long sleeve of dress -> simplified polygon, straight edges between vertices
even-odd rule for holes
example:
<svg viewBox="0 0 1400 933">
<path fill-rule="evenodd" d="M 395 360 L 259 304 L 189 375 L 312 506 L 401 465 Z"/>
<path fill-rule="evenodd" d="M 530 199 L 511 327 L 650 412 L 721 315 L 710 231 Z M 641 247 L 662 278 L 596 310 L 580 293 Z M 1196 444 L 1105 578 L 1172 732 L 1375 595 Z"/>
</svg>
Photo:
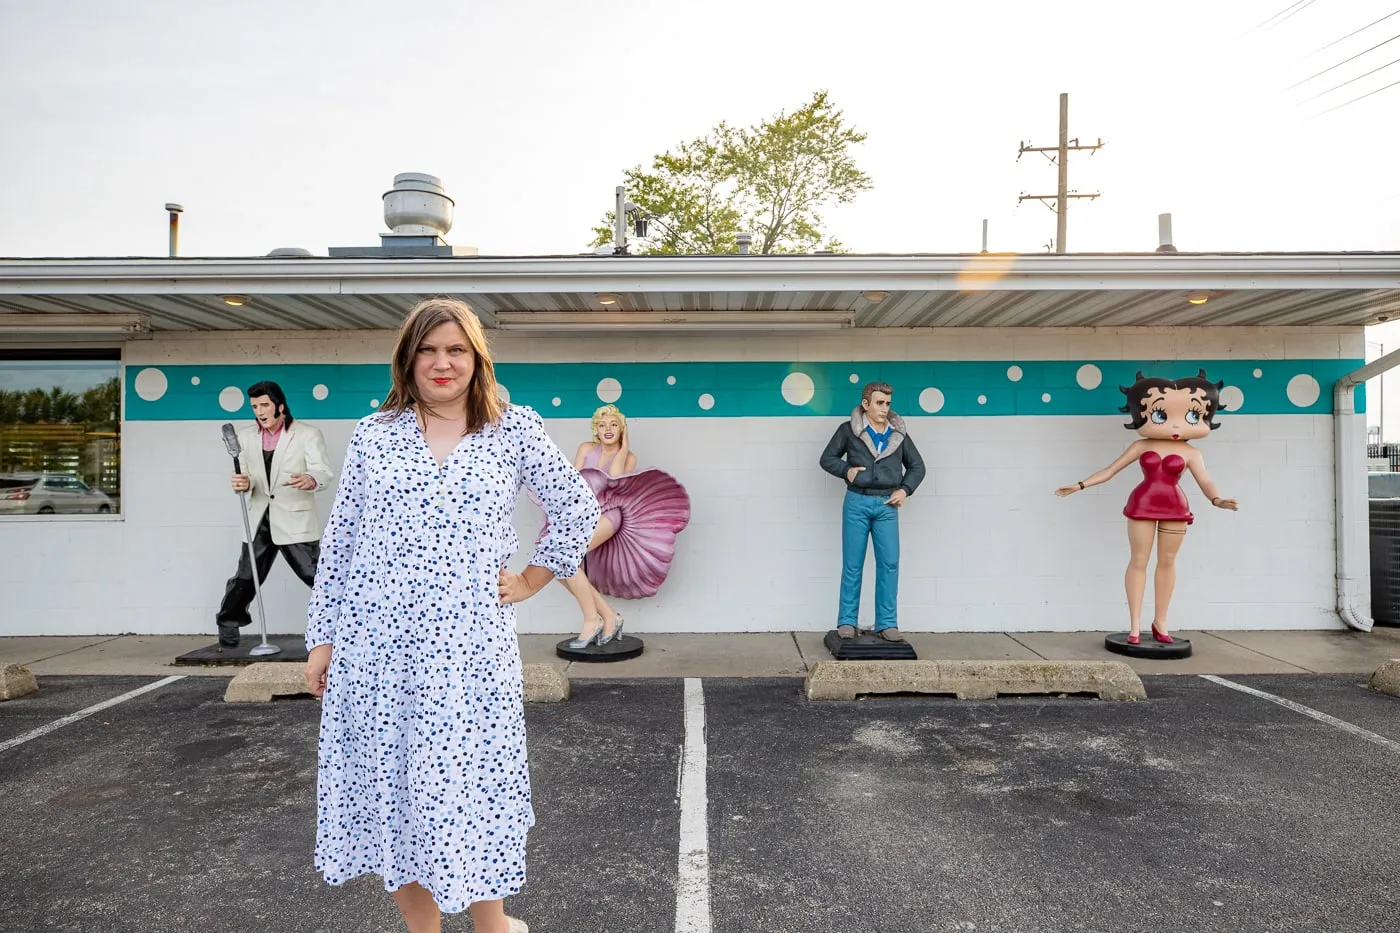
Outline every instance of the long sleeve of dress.
<svg viewBox="0 0 1400 933">
<path fill-rule="evenodd" d="M 322 545 L 309 604 L 306 640 L 308 650 L 322 644 L 332 644 L 350 569 L 361 516 L 365 503 L 366 476 L 362 448 L 368 424 L 363 420 L 356 429 L 349 443 L 334 504 L 322 540 Z"/>
<path fill-rule="evenodd" d="M 523 423 L 522 482 L 541 504 L 546 514 L 547 530 L 536 546 L 528 563 L 547 568 L 558 578 L 568 578 L 578 572 L 601 514 L 600 507 L 590 487 L 547 434 L 540 416 L 531 408 L 523 407 Z"/>
</svg>

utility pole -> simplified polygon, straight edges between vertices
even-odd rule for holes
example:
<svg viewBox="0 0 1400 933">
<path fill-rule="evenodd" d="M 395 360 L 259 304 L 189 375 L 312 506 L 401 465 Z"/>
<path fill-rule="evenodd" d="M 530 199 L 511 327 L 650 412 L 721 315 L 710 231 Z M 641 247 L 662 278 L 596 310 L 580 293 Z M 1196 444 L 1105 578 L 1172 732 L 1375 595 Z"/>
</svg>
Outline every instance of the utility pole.
<svg viewBox="0 0 1400 933">
<path fill-rule="evenodd" d="M 1020 195 L 1018 203 L 1028 200 L 1048 201 L 1053 199 L 1056 203 L 1052 209 L 1057 215 L 1057 227 L 1054 248 L 1057 253 L 1065 253 L 1068 199 L 1093 199 L 1099 197 L 1100 193 L 1086 194 L 1071 193 L 1068 189 L 1068 155 L 1070 151 L 1094 151 L 1104 146 L 1101 137 L 1092 145 L 1081 145 L 1077 137 L 1071 140 L 1068 135 L 1068 93 L 1061 93 L 1059 97 L 1059 130 L 1058 145 L 1054 147 L 1032 147 L 1023 142 L 1019 150 L 1017 160 L 1027 152 L 1041 152 L 1058 165 L 1058 186 L 1056 195 Z M 1052 152 L 1057 153 L 1055 157 L 1048 156 Z"/>
</svg>

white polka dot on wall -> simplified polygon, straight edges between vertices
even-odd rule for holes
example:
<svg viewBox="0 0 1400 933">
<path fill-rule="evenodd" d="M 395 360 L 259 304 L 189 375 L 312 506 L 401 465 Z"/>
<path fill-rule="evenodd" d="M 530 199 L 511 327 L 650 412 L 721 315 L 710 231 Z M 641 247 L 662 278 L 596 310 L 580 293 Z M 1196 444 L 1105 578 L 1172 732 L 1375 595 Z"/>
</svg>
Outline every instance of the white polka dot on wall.
<svg viewBox="0 0 1400 933">
<path fill-rule="evenodd" d="M 984 405 L 987 401 L 987 397 L 984 395 L 980 395 L 976 398 L 979 405 Z"/>
<path fill-rule="evenodd" d="M 852 373 L 849 377 L 850 383 L 855 384 L 859 382 L 859 377 L 857 373 Z"/>
<path fill-rule="evenodd" d="M 918 401 L 922 410 L 928 413 L 935 413 L 941 410 L 945 402 L 945 397 L 941 390 L 934 387 L 930 387 L 925 389 L 920 393 Z"/>
<path fill-rule="evenodd" d="M 666 381 L 668 385 L 674 386 L 677 382 L 676 377 L 672 375 L 667 377 Z"/>
<path fill-rule="evenodd" d="M 370 399 L 370 407 L 374 409 L 378 409 L 381 403 L 379 399 Z"/>
<path fill-rule="evenodd" d="M 1238 412 L 1244 406 L 1245 396 L 1241 389 L 1232 385 L 1227 385 L 1220 390 L 1219 394 L 1222 410 L 1230 412 Z"/>
<path fill-rule="evenodd" d="M 1086 390 L 1094 390 L 1102 383 L 1102 372 L 1095 364 L 1084 364 L 1077 370 L 1076 377 L 1077 385 Z"/>
<path fill-rule="evenodd" d="M 1050 393 L 1044 393 L 1041 397 L 1042 402 L 1047 403 L 1051 401 L 1052 397 Z"/>
<path fill-rule="evenodd" d="M 1017 382 L 1021 380 L 1023 376 L 1023 372 L 1020 366 L 1012 365 L 1007 370 L 1006 376 L 1010 381 Z"/>
<path fill-rule="evenodd" d="M 323 384 L 318 384 L 313 387 L 312 392 L 313 398 L 319 401 L 327 399 L 329 392 L 328 387 Z"/>
<path fill-rule="evenodd" d="M 1253 370 L 1253 376 L 1256 378 L 1261 378 L 1263 374 L 1262 369 L 1257 368 Z"/>
<path fill-rule="evenodd" d="M 138 396 L 145 401 L 152 402 L 156 401 L 163 397 L 168 388 L 168 379 L 162 370 L 153 367 L 143 369 L 137 374 L 134 380 L 134 388 Z"/>
<path fill-rule="evenodd" d="M 551 398 L 551 403 L 554 407 L 558 407 L 562 404 L 562 400 L 558 397 Z"/>
<path fill-rule="evenodd" d="M 811 377 L 804 372 L 792 372 L 785 377 L 781 385 L 781 393 L 785 401 L 794 406 L 805 406 L 813 399 L 815 391 L 815 386 Z"/>
<path fill-rule="evenodd" d="M 714 397 L 710 393 L 706 393 L 699 396 L 698 401 L 699 407 L 704 410 L 709 410 L 713 408 L 715 403 Z"/>
<path fill-rule="evenodd" d="M 1298 374 L 1288 381 L 1286 388 L 1286 393 L 1290 402 L 1299 408 L 1305 408 L 1315 404 L 1320 396 L 1320 386 L 1317 380 L 1309 374 Z"/>
<path fill-rule="evenodd" d="M 228 386 L 221 391 L 218 397 L 219 404 L 226 412 L 236 412 L 243 406 L 244 400 L 243 392 L 239 388 L 232 386 Z"/>
<path fill-rule="evenodd" d="M 193 376 L 190 380 L 191 386 L 199 386 L 201 381 L 199 376 Z"/>
<path fill-rule="evenodd" d="M 622 386 L 618 380 L 610 376 L 599 381 L 596 388 L 597 397 L 606 404 L 615 403 L 622 395 Z"/>
</svg>

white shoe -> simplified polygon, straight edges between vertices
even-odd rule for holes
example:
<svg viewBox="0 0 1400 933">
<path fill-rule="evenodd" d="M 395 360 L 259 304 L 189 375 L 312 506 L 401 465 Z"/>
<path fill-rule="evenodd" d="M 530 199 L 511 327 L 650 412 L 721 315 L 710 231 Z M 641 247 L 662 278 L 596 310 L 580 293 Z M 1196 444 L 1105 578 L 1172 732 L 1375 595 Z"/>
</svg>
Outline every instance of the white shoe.
<svg viewBox="0 0 1400 933">
<path fill-rule="evenodd" d="M 527 924 L 523 921 L 517 918 L 508 916 L 507 918 L 509 925 L 509 933 L 528 933 L 529 929 Z"/>
</svg>

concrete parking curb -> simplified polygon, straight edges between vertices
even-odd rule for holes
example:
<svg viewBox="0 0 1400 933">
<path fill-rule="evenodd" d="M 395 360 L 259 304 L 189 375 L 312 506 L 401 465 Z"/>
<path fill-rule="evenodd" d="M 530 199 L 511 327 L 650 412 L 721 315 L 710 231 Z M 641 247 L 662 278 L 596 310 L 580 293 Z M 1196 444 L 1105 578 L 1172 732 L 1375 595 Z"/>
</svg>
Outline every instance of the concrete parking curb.
<svg viewBox="0 0 1400 933">
<path fill-rule="evenodd" d="M 290 696 L 308 693 L 304 674 L 305 664 L 297 662 L 258 662 L 247 665 L 231 679 L 225 691 L 224 701 L 234 703 L 270 702 L 277 696 Z"/>
<path fill-rule="evenodd" d="M 257 662 L 246 666 L 230 680 L 224 695 L 225 703 L 267 703 L 280 696 L 308 695 L 304 675 L 304 664 L 297 662 Z M 552 664 L 523 664 L 524 686 L 524 701 L 529 702 L 558 702 L 568 699 L 570 692 L 570 682 L 561 670 Z"/>
<path fill-rule="evenodd" d="M 0 669 L 0 701 L 10 700 L 37 691 L 37 681 L 34 674 L 26 668 L 17 664 L 9 664 Z"/>
<path fill-rule="evenodd" d="M 1125 663 L 1112 661 L 922 660 L 910 661 L 819 661 L 805 680 L 806 696 L 813 700 L 853 700 L 862 695 L 906 693 L 954 695 L 959 699 L 994 699 L 1000 695 L 1022 695 L 1093 694 L 1104 700 L 1129 701 L 1147 699 L 1140 677 Z"/>
<path fill-rule="evenodd" d="M 523 665 L 524 687 L 524 702 L 560 702 L 568 699 L 570 695 L 570 680 L 559 667 L 548 663 L 527 663 Z"/>
<path fill-rule="evenodd" d="M 1369 680 L 1368 685 L 1371 690 L 1392 696 L 1400 697 L 1400 659 L 1392 659 L 1384 662 L 1373 672 Z"/>
</svg>

